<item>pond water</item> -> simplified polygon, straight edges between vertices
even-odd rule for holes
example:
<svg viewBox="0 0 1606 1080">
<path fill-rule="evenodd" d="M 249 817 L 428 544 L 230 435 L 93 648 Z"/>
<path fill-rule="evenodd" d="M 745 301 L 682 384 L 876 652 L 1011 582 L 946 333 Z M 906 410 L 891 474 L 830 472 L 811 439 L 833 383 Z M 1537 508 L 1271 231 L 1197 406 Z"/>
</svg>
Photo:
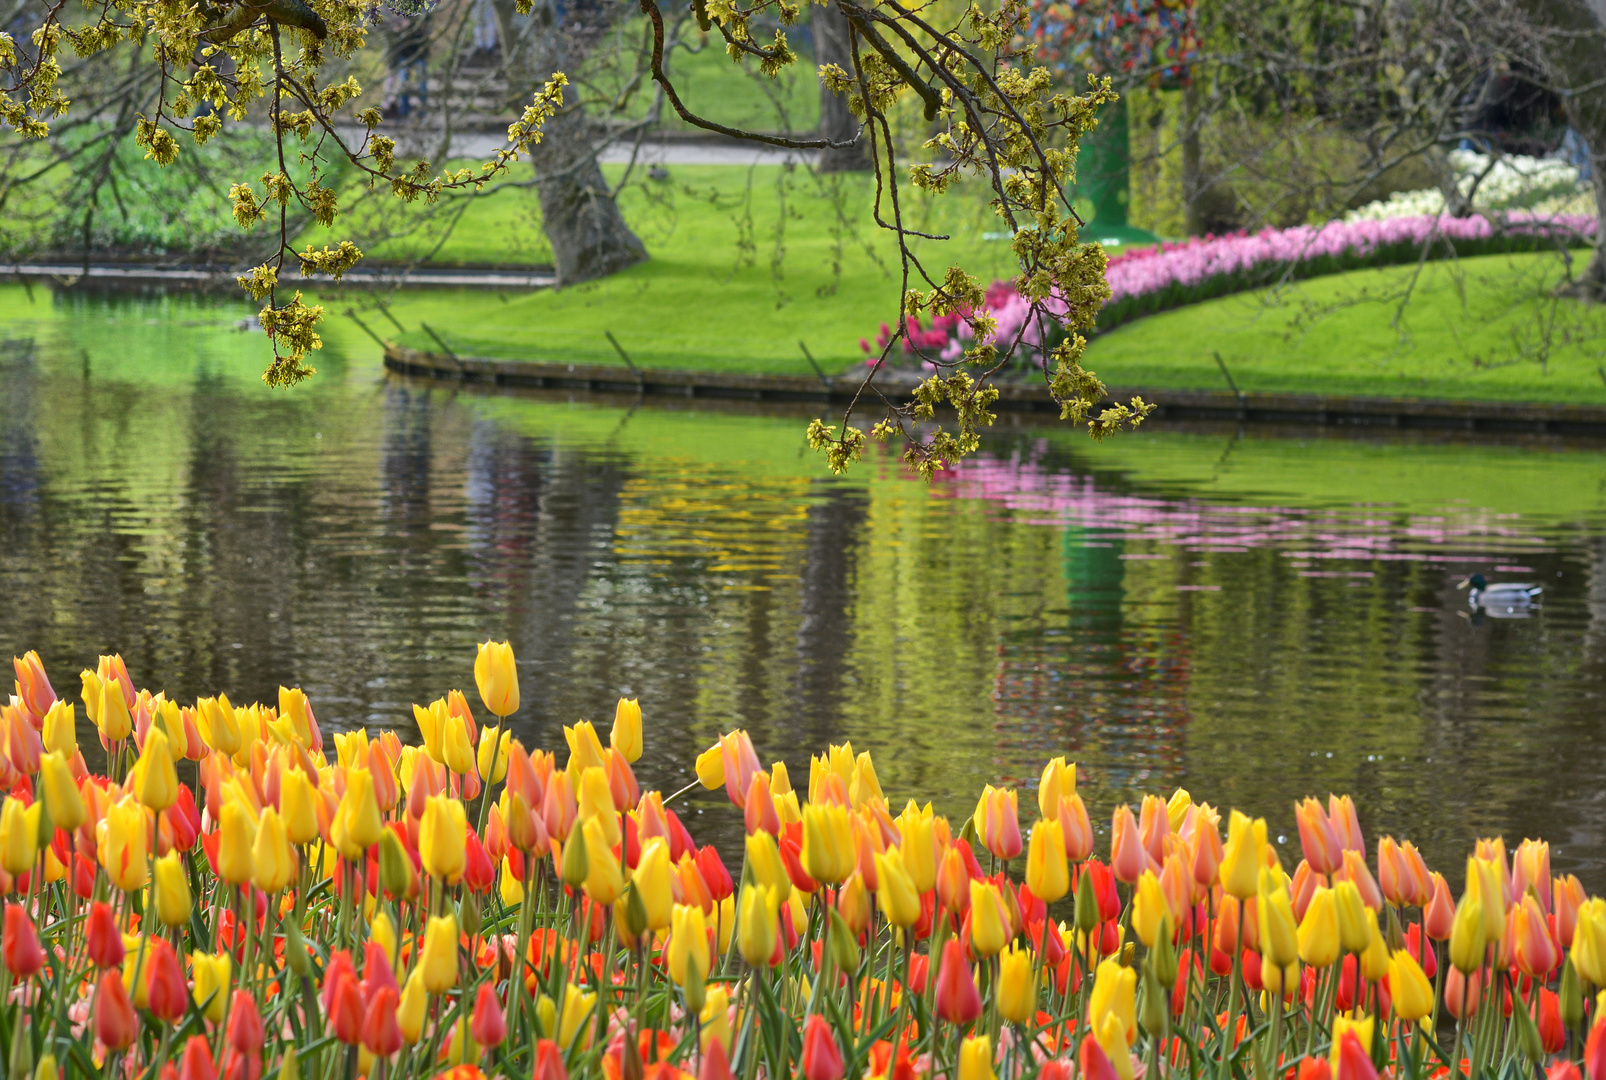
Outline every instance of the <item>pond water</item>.
<svg viewBox="0 0 1606 1080">
<path fill-rule="evenodd" d="M 809 752 L 844 737 L 873 752 L 890 801 L 919 796 L 962 814 L 984 781 L 1030 784 L 1049 755 L 1073 757 L 1096 822 L 1118 801 L 1184 784 L 1199 798 L 1269 816 L 1273 835 L 1297 861 L 1292 802 L 1303 794 L 1354 793 L 1369 837 L 1388 831 L 1415 840 L 1452 881 L 1474 835 L 1550 838 L 1555 865 L 1606 888 L 1603 681 L 1606 677 L 1606 454 L 1591 444 L 1155 426 L 1101 446 L 1052 423 L 1005 422 L 977 458 L 927 487 L 883 456 L 834 481 L 802 443 L 802 415 L 763 415 L 727 407 L 492 396 L 387 377 L 368 348 L 330 343 L 313 383 L 288 393 L 261 387 L 262 339 L 235 329 L 240 307 L 183 300 L 112 300 L 0 290 L 0 656 L 37 647 L 61 692 L 102 652 L 121 651 L 135 680 L 186 702 L 203 693 L 271 701 L 279 683 L 304 686 L 325 726 L 411 726 L 410 705 L 471 684 L 474 642 L 508 636 L 521 662 L 521 738 L 562 750 L 561 723 L 609 717 L 619 694 L 640 695 L 648 725 L 642 784 L 680 788 L 696 752 L 732 726 L 748 727 L 761 754 L 805 777 Z M 1543 611 L 1528 619 L 1473 619 L 1454 583 L 1470 572 L 1545 585 Z M 692 831 L 729 840 L 740 824 L 720 794 L 689 799 Z"/>
</svg>

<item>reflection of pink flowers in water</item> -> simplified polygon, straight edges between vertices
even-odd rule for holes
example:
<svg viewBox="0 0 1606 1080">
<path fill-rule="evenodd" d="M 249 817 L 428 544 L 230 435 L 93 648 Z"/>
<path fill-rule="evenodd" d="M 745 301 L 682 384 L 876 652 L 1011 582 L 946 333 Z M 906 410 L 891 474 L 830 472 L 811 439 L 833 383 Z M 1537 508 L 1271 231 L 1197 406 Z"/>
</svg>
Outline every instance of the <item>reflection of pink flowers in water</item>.
<svg viewBox="0 0 1606 1080">
<path fill-rule="evenodd" d="M 1156 294 L 1172 288 L 1197 288 L 1219 278 L 1243 275 L 1245 287 L 1265 282 L 1270 270 L 1333 259 L 1364 260 L 1383 249 L 1400 246 L 1418 247 L 1439 240 L 1460 243 L 1493 239 L 1497 227 L 1481 215 L 1459 218 L 1443 215 L 1348 222 L 1202 237 L 1123 252 L 1109 257 L 1106 272 L 1113 304 Z M 1041 327 L 1029 321 L 1032 309 L 1007 280 L 989 287 L 985 304 L 999 324 L 993 339 L 1002 351 L 1013 346 L 1017 340 L 1034 350 L 1041 348 Z M 917 319 L 906 321 L 903 352 L 935 354 L 945 361 L 957 360 L 974 334 L 963 316 L 936 316 L 928 329 Z M 1580 214 L 1541 218 L 1521 211 L 1508 216 L 1500 229 L 1505 234 L 1586 238 L 1594 235 L 1598 219 Z M 891 329 L 883 322 L 870 363 L 891 338 Z M 1066 306 L 1052 297 L 1044 304 L 1051 315 L 1063 315 Z M 861 339 L 861 347 L 870 354 L 869 343 Z"/>
<path fill-rule="evenodd" d="M 1398 512 L 1385 515 L 1379 507 L 1234 506 L 1181 496 L 1173 498 L 1109 491 L 1092 476 L 1047 468 L 1041 459 L 1048 445 L 1040 441 L 1029 454 L 1003 458 L 984 455 L 966 459 L 937 474 L 930 489 L 935 498 L 980 499 L 1003 507 L 1017 523 L 1080 527 L 1091 533 L 1087 546 L 1107 546 L 1116 541 L 1149 541 L 1172 547 L 1223 552 L 1276 548 L 1283 557 L 1296 560 L 1445 561 L 1498 551 L 1531 555 L 1550 550 L 1545 541 L 1521 524 L 1519 514 L 1497 513 L 1470 506 L 1435 514 Z"/>
</svg>

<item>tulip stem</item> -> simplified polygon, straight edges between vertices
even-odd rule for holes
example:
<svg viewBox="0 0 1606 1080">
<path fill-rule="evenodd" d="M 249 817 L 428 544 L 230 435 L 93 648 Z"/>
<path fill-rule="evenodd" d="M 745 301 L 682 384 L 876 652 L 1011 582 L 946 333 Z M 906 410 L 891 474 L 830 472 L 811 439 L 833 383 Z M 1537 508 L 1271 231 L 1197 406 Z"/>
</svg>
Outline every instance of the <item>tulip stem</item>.
<svg viewBox="0 0 1606 1080">
<path fill-rule="evenodd" d="M 1227 1020 L 1226 1027 L 1222 1034 L 1221 1057 L 1221 1080 L 1231 1080 L 1231 1051 L 1236 1042 L 1239 988 L 1242 980 L 1242 950 L 1234 947 L 1232 970 L 1229 983 Z"/>
</svg>

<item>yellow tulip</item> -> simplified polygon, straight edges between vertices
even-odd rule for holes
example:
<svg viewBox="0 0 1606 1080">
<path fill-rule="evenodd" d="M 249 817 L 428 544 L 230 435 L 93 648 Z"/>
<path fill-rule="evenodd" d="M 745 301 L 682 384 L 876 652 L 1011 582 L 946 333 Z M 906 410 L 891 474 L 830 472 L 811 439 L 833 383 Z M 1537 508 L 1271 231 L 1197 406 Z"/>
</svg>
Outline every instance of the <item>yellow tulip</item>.
<svg viewBox="0 0 1606 1080">
<path fill-rule="evenodd" d="M 689 967 L 693 968 L 698 978 L 706 977 L 709 970 L 709 954 L 706 923 L 701 906 L 676 904 L 672 910 L 670 938 L 668 948 L 668 967 L 671 978 L 677 985 L 686 986 Z"/>
<path fill-rule="evenodd" d="M 855 868 L 856 850 L 848 809 L 837 805 L 809 803 L 803 810 L 803 839 L 801 859 L 805 872 L 816 881 L 825 884 L 841 884 Z"/>
<path fill-rule="evenodd" d="M 1266 841 L 1266 824 L 1264 819 L 1250 819 L 1235 809 L 1229 818 L 1229 833 L 1219 870 L 1220 882 L 1224 891 L 1242 901 L 1257 894 L 1259 884 L 1259 874 L 1264 862 L 1263 852 Z"/>
<path fill-rule="evenodd" d="M 522 883 L 514 876 L 509 858 L 504 856 L 499 877 L 499 893 L 504 906 L 510 908 L 516 907 L 522 904 L 525 895 Z"/>
<path fill-rule="evenodd" d="M 469 739 L 466 723 L 463 717 L 456 714 L 447 716 L 442 735 L 442 750 L 444 761 L 448 769 L 455 773 L 465 774 L 476 768 L 475 753 Z"/>
<path fill-rule="evenodd" d="M 587 768 L 581 773 L 578 793 L 578 817 L 580 821 L 598 820 L 601 831 L 599 835 L 605 842 L 605 847 L 610 849 L 620 844 L 621 834 L 618 814 L 613 803 L 611 790 L 605 768 L 592 766 Z M 588 835 L 588 845 L 592 841 Z"/>
<path fill-rule="evenodd" d="M 1472 894 L 1470 883 L 1473 879 L 1469 878 L 1469 889 L 1456 909 L 1449 945 L 1449 957 L 1452 964 L 1465 975 L 1471 975 L 1483 966 L 1487 943 L 1485 936 L 1483 912 L 1481 904 Z M 1578 935 L 1575 930 L 1575 953 L 1577 948 Z M 1583 919 L 1579 920 L 1579 928 L 1583 927 Z"/>
<path fill-rule="evenodd" d="M 189 923 L 193 906 L 193 899 L 186 871 L 179 851 L 173 850 L 155 860 L 154 893 L 156 912 L 162 923 L 171 928 L 181 927 Z"/>
<path fill-rule="evenodd" d="M 245 806 L 240 801 L 225 801 L 220 812 L 218 863 L 219 876 L 232 885 L 242 885 L 253 877 L 252 854 L 256 838 L 256 829 Z"/>
<path fill-rule="evenodd" d="M 999 953 L 1014 935 L 1008 911 L 996 885 L 989 881 L 971 880 L 970 885 L 970 914 L 971 946 L 978 956 L 991 956 Z"/>
<path fill-rule="evenodd" d="M 934 819 L 929 804 L 922 810 L 911 800 L 897 822 L 900 835 L 900 850 L 903 864 L 917 892 L 923 894 L 934 889 L 937 873 L 937 850 Z"/>
<path fill-rule="evenodd" d="M 512 735 L 511 731 L 502 731 L 499 738 L 496 733 L 500 728 L 493 729 L 488 727 L 481 732 L 476 761 L 481 779 L 488 785 L 502 782 L 507 772 Z"/>
<path fill-rule="evenodd" d="M 643 753 L 642 716 L 639 700 L 633 698 L 628 699 L 621 697 L 618 702 L 614 721 L 610 734 L 610 746 L 630 763 L 637 762 Z"/>
<path fill-rule="evenodd" d="M 566 985 L 564 1006 L 558 1024 L 558 1041 L 561 1048 L 567 1049 L 575 1043 L 576 1036 L 586 1029 L 596 1003 L 597 996 L 596 992 L 584 992 L 572 982 Z M 581 1045 L 589 1041 L 589 1031 Z"/>
<path fill-rule="evenodd" d="M 5 807 L 0 808 L 0 863 L 12 877 L 27 873 L 39 856 L 39 823 L 40 803 L 23 808 L 21 799 L 5 799 Z"/>
<path fill-rule="evenodd" d="M 671 882 L 670 846 L 663 837 L 651 837 L 643 844 L 637 866 L 632 875 L 632 881 L 646 913 L 647 929 L 655 932 L 669 927 L 673 905 L 673 888 Z"/>
<path fill-rule="evenodd" d="M 352 859 L 363 857 L 371 846 L 379 841 L 384 831 L 383 821 L 379 810 L 371 773 L 365 768 L 351 768 L 346 773 L 346 790 L 337 810 L 337 815 L 341 820 L 348 843 L 357 854 L 349 855 L 343 851 L 342 855 Z"/>
<path fill-rule="evenodd" d="M 159 727 L 153 724 L 147 732 L 144 746 L 135 767 L 136 775 L 135 794 L 143 804 L 158 813 L 170 807 L 177 798 L 178 780 L 170 752 L 167 734 Z"/>
<path fill-rule="evenodd" d="M 461 878 L 466 866 L 467 827 L 465 810 L 461 801 L 442 795 L 428 797 L 420 824 L 418 843 L 420 858 L 425 872 L 454 886 Z"/>
<path fill-rule="evenodd" d="M 1069 891 L 1069 871 L 1064 844 L 1064 834 L 1057 816 L 1042 818 L 1032 828 L 1027 852 L 1026 883 L 1032 894 L 1047 903 L 1052 903 L 1064 897 Z"/>
<path fill-rule="evenodd" d="M 1108 1018 L 1115 1017 L 1122 1028 L 1123 1051 L 1136 1036 L 1136 972 L 1134 968 L 1123 966 L 1116 955 L 1102 960 L 1096 969 L 1093 987 L 1089 998 L 1088 1017 L 1094 1031 L 1098 1031 Z"/>
<path fill-rule="evenodd" d="M 999 1013 L 1007 1020 L 1024 1026 L 1032 1023 L 1036 1015 L 1037 991 L 1031 954 L 1014 943 L 1000 955 L 997 998 Z"/>
<path fill-rule="evenodd" d="M 861 752 L 856 760 L 849 784 L 850 803 L 856 810 L 873 801 L 885 803 L 884 796 L 869 752 Z"/>
<path fill-rule="evenodd" d="M 706 790 L 714 790 L 725 785 L 725 780 L 722 747 L 717 743 L 697 756 L 695 763 L 695 771 L 699 781 Z"/>
<path fill-rule="evenodd" d="M 1256 907 L 1259 917 L 1260 947 L 1264 963 L 1279 968 L 1285 968 L 1299 959 L 1298 936 L 1290 898 L 1278 875 L 1268 869 L 1262 871 Z M 1336 939 L 1336 925 L 1333 933 Z"/>
<path fill-rule="evenodd" d="M 767 890 L 781 892 L 782 899 L 789 892 L 792 886 L 774 836 L 766 831 L 759 830 L 747 835 L 745 843 L 747 868 L 753 879 Z"/>
<path fill-rule="evenodd" d="M 1433 1012 L 1435 995 L 1433 987 L 1415 958 L 1407 950 L 1401 950 L 1393 954 L 1390 964 L 1389 986 L 1396 1015 L 1412 1024 Z"/>
<path fill-rule="evenodd" d="M 40 795 L 52 822 L 56 827 L 70 832 L 77 829 L 86 820 L 86 811 L 80 790 L 72 775 L 71 769 L 63 752 L 56 750 L 42 755 L 39 779 Z"/>
<path fill-rule="evenodd" d="M 207 1019 L 215 1023 L 221 1023 L 224 1017 L 224 991 L 229 982 L 230 958 L 226 952 L 213 955 L 196 950 L 192 955 L 193 998 L 197 1007 Z"/>
<path fill-rule="evenodd" d="M 417 961 L 418 969 L 422 974 L 424 989 L 433 994 L 443 993 L 456 985 L 458 978 L 458 924 L 453 914 L 430 918 L 426 928 L 424 942 Z"/>
<path fill-rule="evenodd" d="M 482 701 L 488 710 L 499 717 L 505 718 L 518 710 L 520 703 L 519 686 L 514 655 L 508 642 L 497 643 L 488 641 L 479 646 L 474 668 L 476 683 Z"/>
<path fill-rule="evenodd" d="M 723 1050 L 733 1046 L 729 1021 L 730 997 L 723 985 L 716 985 L 707 989 L 705 1004 L 699 1015 L 699 1047 L 705 1054 L 711 1042 L 716 1041 L 720 1042 Z"/>
<path fill-rule="evenodd" d="M 1606 899 L 1594 897 L 1579 906 L 1573 942 L 1570 955 L 1575 969 L 1580 976 L 1594 986 L 1606 986 Z M 1454 948 L 1454 935 L 1452 934 L 1452 956 Z"/>
<path fill-rule="evenodd" d="M 618 859 L 611 852 L 606 844 L 602 825 L 598 817 L 586 820 L 583 827 L 587 849 L 592 852 L 601 852 L 600 857 L 588 858 L 588 871 L 583 883 L 584 890 L 594 903 L 601 905 L 611 905 L 623 892 L 624 884 Z"/>
<path fill-rule="evenodd" d="M 1049 761 L 1042 772 L 1038 789 L 1038 803 L 1041 817 L 1045 819 L 1057 819 L 1062 799 L 1076 794 L 1076 767 L 1074 763 L 1068 765 L 1062 755 Z"/>
<path fill-rule="evenodd" d="M 877 875 L 877 901 L 889 924 L 900 929 L 906 929 L 915 925 L 921 917 L 921 903 L 920 896 L 904 867 L 901 851 L 895 847 L 882 854 L 873 854 Z"/>
<path fill-rule="evenodd" d="M 1341 946 L 1338 908 L 1333 892 L 1325 887 L 1319 887 L 1312 896 L 1297 932 L 1297 950 L 1299 958 L 1306 964 L 1319 968 L 1329 967 L 1338 960 Z"/>
<path fill-rule="evenodd" d="M 219 695 L 215 698 L 205 698 L 197 702 L 197 719 L 204 741 L 213 749 L 225 757 L 233 757 L 241 748 L 244 742 L 236 712 L 226 695 Z"/>
<path fill-rule="evenodd" d="M 59 699 L 51 706 L 43 720 L 42 731 L 42 742 L 44 750 L 51 753 L 59 753 L 66 758 L 71 758 L 77 750 L 74 706 Z"/>
<path fill-rule="evenodd" d="M 1360 954 L 1359 963 L 1362 978 L 1372 982 L 1380 981 L 1388 976 L 1389 966 L 1389 952 L 1378 925 L 1376 914 L 1368 908 L 1366 926 L 1368 937 L 1368 943 L 1364 951 Z"/>
<path fill-rule="evenodd" d="M 371 921 L 369 931 L 369 938 L 383 949 L 394 971 L 397 964 L 399 955 L 398 950 L 399 940 L 395 923 L 386 912 L 380 910 Z"/>
<path fill-rule="evenodd" d="M 1095 1039 L 1110 1061 L 1119 1080 L 1134 1080 L 1130 1037 L 1123 1032 L 1120 1018 L 1109 1014 L 1093 1031 Z"/>
<path fill-rule="evenodd" d="M 1333 889 L 1341 948 L 1347 953 L 1358 954 L 1365 950 L 1370 941 L 1370 932 L 1367 919 L 1369 913 L 1357 886 L 1349 880 L 1335 882 Z"/>
<path fill-rule="evenodd" d="M 146 810 L 134 798 L 126 796 L 107 808 L 106 816 L 97 824 L 97 855 L 111 882 L 126 893 L 141 889 L 148 883 L 148 819 Z M 9 871 L 9 839 L 0 835 L 0 841 L 8 850 L 6 865 Z M 37 839 L 37 824 L 22 831 Z M 4 833 L 4 810 L 0 810 L 0 834 Z M 10 808 L 15 800 L 7 800 L 6 809 Z M 223 821 L 227 821 L 227 803 Z"/>
<path fill-rule="evenodd" d="M 1132 928 L 1146 948 L 1153 948 L 1161 926 L 1167 919 L 1170 913 L 1168 904 L 1157 877 L 1152 870 L 1145 869 L 1137 880 L 1132 912 Z"/>
<path fill-rule="evenodd" d="M 738 949 L 745 961 L 754 968 L 767 968 L 774 953 L 777 936 L 777 911 L 770 894 L 762 886 L 748 885 L 742 889 L 736 928 Z"/>
<path fill-rule="evenodd" d="M 424 985 L 424 975 L 421 968 L 415 968 L 408 977 L 397 1002 L 396 1019 L 404 1040 L 409 1045 L 416 1044 L 420 1038 L 427 1011 L 427 992 Z"/>
<path fill-rule="evenodd" d="M 443 730 L 449 715 L 446 699 L 438 699 L 427 707 L 413 705 L 414 717 L 424 743 L 425 751 L 431 759 L 441 764 L 445 763 L 442 741 Z"/>
<path fill-rule="evenodd" d="M 278 812 L 270 806 L 264 810 L 259 820 L 252 850 L 252 878 L 257 887 L 270 894 L 284 890 L 295 880 L 298 869 L 297 860 L 283 821 Z"/>
<path fill-rule="evenodd" d="M 993 1067 L 993 1054 L 989 1036 L 983 1034 L 965 1038 L 961 1044 L 959 1053 L 958 1080 L 997 1080 Z"/>
<path fill-rule="evenodd" d="M 1503 861 L 1468 857 L 1465 896 L 1478 901 L 1483 918 L 1483 932 L 1485 940 L 1489 943 L 1499 942 L 1503 939 L 1506 922 L 1506 899 L 1504 885 Z"/>
<path fill-rule="evenodd" d="M 119 680 L 112 679 L 101 684 L 101 695 L 96 722 L 108 742 L 115 743 L 129 735 L 133 729 L 133 722 Z"/>
<path fill-rule="evenodd" d="M 319 837 L 319 822 L 315 800 L 316 796 L 311 781 L 301 769 L 293 767 L 285 770 L 281 778 L 280 801 L 280 813 L 284 821 L 286 832 L 291 842 L 298 845 L 308 844 Z"/>
<path fill-rule="evenodd" d="M 602 745 L 593 725 L 589 721 L 581 720 L 571 727 L 565 726 L 563 730 L 570 755 L 564 769 L 577 789 L 582 775 L 589 767 L 606 768 L 606 761 Z"/>
</svg>

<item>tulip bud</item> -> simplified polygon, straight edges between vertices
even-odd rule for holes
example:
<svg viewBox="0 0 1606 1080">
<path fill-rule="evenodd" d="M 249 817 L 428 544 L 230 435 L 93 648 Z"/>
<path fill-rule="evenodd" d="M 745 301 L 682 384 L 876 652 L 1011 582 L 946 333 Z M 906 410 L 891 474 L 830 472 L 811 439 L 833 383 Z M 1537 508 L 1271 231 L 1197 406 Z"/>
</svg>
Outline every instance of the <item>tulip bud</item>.
<svg viewBox="0 0 1606 1080">
<path fill-rule="evenodd" d="M 478 899 L 472 891 L 465 890 L 459 905 L 459 917 L 463 932 L 472 939 L 478 935 L 481 927 L 481 914 Z"/>
<path fill-rule="evenodd" d="M 288 968 L 299 977 L 306 978 L 311 976 L 313 970 L 304 937 L 293 919 L 287 919 L 282 922 L 285 941 L 285 961 Z"/>
<path fill-rule="evenodd" d="M 1151 1037 L 1162 1039 L 1169 1038 L 1170 1009 L 1162 984 L 1155 970 L 1154 959 L 1152 954 L 1144 968 L 1140 983 L 1141 993 L 1137 1020 Z"/>
<path fill-rule="evenodd" d="M 1090 934 L 1099 922 L 1099 909 L 1097 896 L 1091 873 L 1084 869 L 1079 875 L 1075 893 L 1074 916 L 1074 926 L 1082 934 Z"/>
<path fill-rule="evenodd" d="M 832 959 L 839 971 L 850 973 L 855 972 L 859 966 L 860 953 L 857 943 L 857 936 L 836 908 L 830 908 L 829 913 L 831 937 L 830 944 Z"/>
<path fill-rule="evenodd" d="M 379 848 L 379 879 L 382 889 L 393 898 L 402 898 L 410 895 L 415 879 L 415 871 L 410 857 L 394 828 L 387 828 L 381 838 Z"/>
<path fill-rule="evenodd" d="M 1173 941 L 1174 934 L 1168 915 L 1163 921 L 1155 943 L 1149 954 L 1148 963 L 1160 985 L 1168 990 L 1175 985 L 1179 976 L 1179 964 Z"/>
<path fill-rule="evenodd" d="M 477 687 L 482 701 L 488 710 L 499 717 L 505 718 L 518 710 L 520 703 L 519 687 L 514 655 L 508 642 L 496 643 L 488 641 L 479 646 L 474 668 Z"/>
<path fill-rule="evenodd" d="M 562 849 L 561 875 L 563 882 L 571 887 L 577 887 L 583 884 L 589 873 L 589 860 L 584 830 L 574 830 Z"/>
<path fill-rule="evenodd" d="M 1558 993 L 1558 1004 L 1561 1017 L 1568 1028 L 1577 1030 L 1582 1023 L 1584 1014 L 1583 993 L 1576 971 L 1570 959 L 1563 964 Z"/>
<path fill-rule="evenodd" d="M 621 697 L 618 702 L 613 726 L 610 735 L 610 745 L 629 762 L 633 763 L 639 759 L 643 751 L 642 734 L 642 714 L 638 699 Z"/>
</svg>

